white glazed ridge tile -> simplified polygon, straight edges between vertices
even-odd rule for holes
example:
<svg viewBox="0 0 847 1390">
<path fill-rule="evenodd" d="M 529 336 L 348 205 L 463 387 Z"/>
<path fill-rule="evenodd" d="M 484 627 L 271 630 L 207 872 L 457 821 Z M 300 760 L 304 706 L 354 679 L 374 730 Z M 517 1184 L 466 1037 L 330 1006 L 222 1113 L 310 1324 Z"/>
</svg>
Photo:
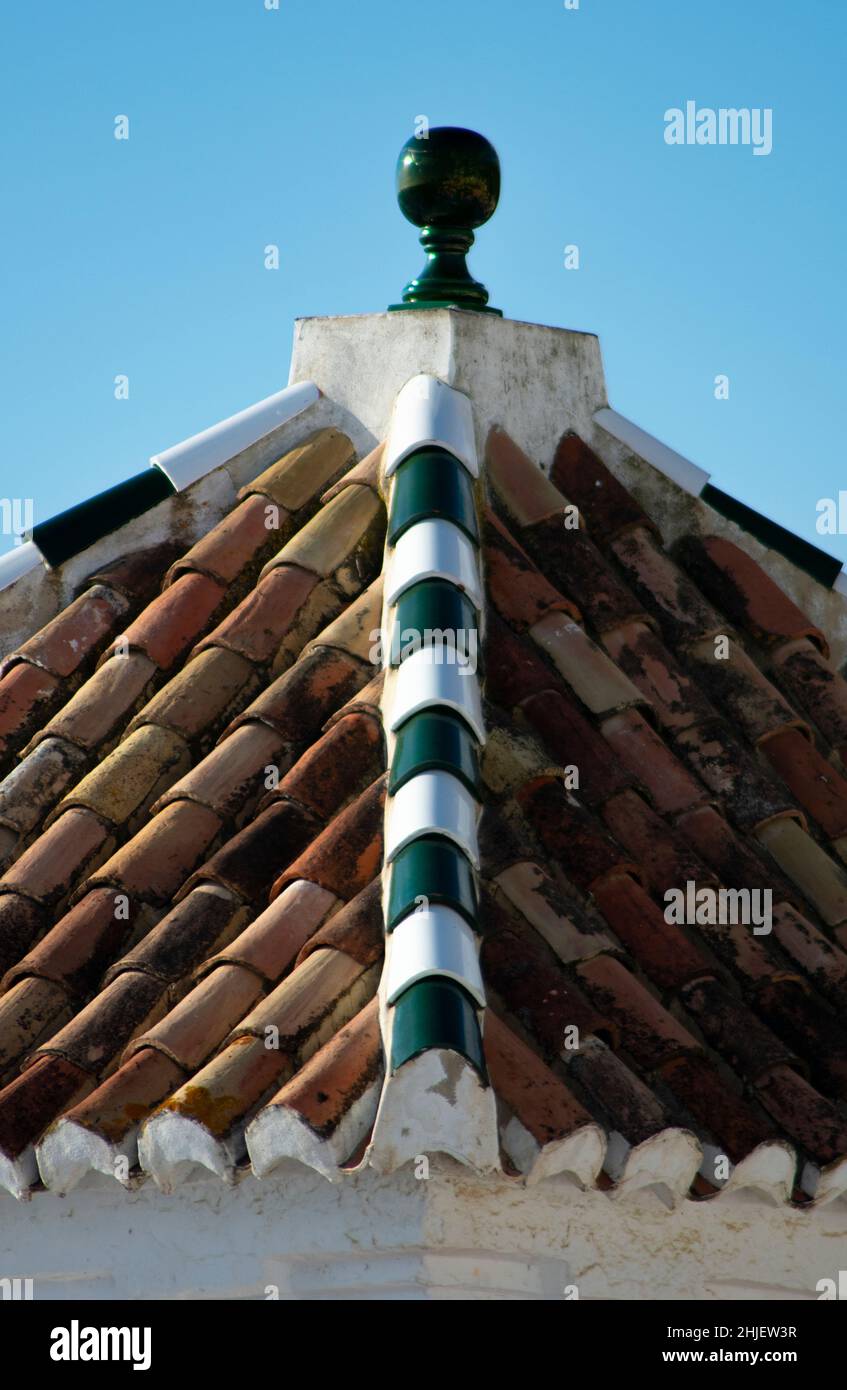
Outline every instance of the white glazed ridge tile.
<svg viewBox="0 0 847 1390">
<path fill-rule="evenodd" d="M 477 837 L 478 803 L 463 784 L 449 772 L 438 770 L 421 772 L 411 778 L 388 800 L 385 819 L 385 861 L 386 867 L 405 845 L 418 837 L 429 834 L 444 834 L 463 849 L 478 870 L 480 866 Z"/>
<path fill-rule="evenodd" d="M 433 976 L 446 977 L 465 987 L 481 1009 L 486 1003 L 478 956 L 478 939 L 463 918 L 449 906 L 437 905 L 417 910 L 398 924 L 391 936 L 386 976 L 386 996 L 388 1004 L 393 1004 L 401 993 L 416 981 Z"/>
<path fill-rule="evenodd" d="M 709 479 L 709 474 L 609 407 L 605 407 L 595 412 L 594 421 L 610 434 L 693 496 L 698 496 Z"/>
<path fill-rule="evenodd" d="M 452 582 L 465 591 L 478 610 L 482 610 L 483 600 L 476 547 L 453 522 L 439 518 L 419 521 L 404 532 L 388 557 L 385 600 L 387 605 L 393 604 L 405 590 L 421 580 L 429 578 L 441 578 Z"/>
<path fill-rule="evenodd" d="M 213 426 L 152 457 L 149 463 L 165 473 L 177 491 L 182 491 L 192 483 L 226 462 L 319 400 L 320 391 L 313 382 L 301 382 L 287 387 Z"/>
<path fill-rule="evenodd" d="M 408 718 L 424 709 L 439 706 L 452 710 L 465 720 L 481 745 L 486 740 L 478 678 L 469 667 L 456 665 L 454 652 L 448 647 L 431 646 L 422 648 L 406 659 L 392 675 L 383 713 L 384 724 L 390 732 L 395 732 Z"/>
<path fill-rule="evenodd" d="M 29 540 L 11 549 L 0 557 L 0 590 L 13 585 L 17 580 L 44 563 L 41 553 L 34 541 Z"/>
<path fill-rule="evenodd" d="M 472 409 L 468 397 L 431 375 L 421 374 L 408 381 L 397 395 L 386 447 L 384 462 L 384 476 L 388 478 L 405 458 L 417 449 L 429 446 L 443 447 L 459 459 L 473 477 L 478 477 L 479 467 L 474 436 Z"/>
</svg>

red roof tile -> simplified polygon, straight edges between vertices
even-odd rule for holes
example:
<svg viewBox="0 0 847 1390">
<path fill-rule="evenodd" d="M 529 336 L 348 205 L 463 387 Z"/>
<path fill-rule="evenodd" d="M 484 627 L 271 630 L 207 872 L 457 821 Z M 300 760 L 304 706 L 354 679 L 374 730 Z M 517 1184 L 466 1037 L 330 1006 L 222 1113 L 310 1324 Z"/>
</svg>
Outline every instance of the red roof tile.
<svg viewBox="0 0 847 1390">
<path fill-rule="evenodd" d="M 680 558 L 697 582 L 730 619 L 758 640 L 767 644 L 783 639 L 810 638 L 827 657 L 828 645 L 823 634 L 748 554 L 726 538 L 715 536 L 698 537 L 688 536 L 678 547 Z"/>
<path fill-rule="evenodd" d="M 254 1156 L 291 1143 L 323 1172 L 365 1155 L 384 1065 L 375 994 L 383 952 L 382 883 L 385 745 L 380 708 L 384 676 L 369 661 L 371 629 L 380 623 L 384 508 L 378 479 L 381 448 L 354 467 L 350 441 L 324 430 L 242 489 L 236 506 L 184 554 L 171 543 L 91 575 L 78 599 L 9 656 L 0 684 L 0 756 L 22 755 L 0 787 L 0 1151 L 22 1192 L 35 1179 L 33 1148 L 56 1121 L 115 1145 L 154 1144 L 163 1117 L 203 1126 L 232 1167 L 242 1127 L 254 1116 L 277 1127 L 249 1142 Z M 847 995 L 847 877 L 841 863 L 847 831 L 847 682 L 827 663 L 825 638 L 744 552 L 718 537 L 687 537 L 668 555 L 655 520 L 576 434 L 558 441 L 550 479 L 501 431 L 492 432 L 481 487 L 507 518 L 485 513 L 485 717 L 491 734 L 482 822 L 482 971 L 489 998 L 483 1042 L 503 1121 L 504 1167 L 515 1173 L 515 1152 L 560 1155 L 582 1134 L 590 1180 L 608 1187 L 625 1172 L 627 1151 L 676 1126 L 739 1162 L 768 1139 L 795 1145 L 804 1176 L 847 1155 L 847 1034 L 839 1021 Z M 773 891 L 772 934 L 735 921 L 671 922 L 664 894 L 688 885 Z M 37 1155 L 51 1185 L 57 1160 L 47 1139 Z M 598 1178 L 603 1132 L 616 1135 Z M 279 1029 L 279 1050 L 265 1047 L 266 1028 Z M 726 661 L 717 656 L 714 636 L 730 639 Z"/>
</svg>

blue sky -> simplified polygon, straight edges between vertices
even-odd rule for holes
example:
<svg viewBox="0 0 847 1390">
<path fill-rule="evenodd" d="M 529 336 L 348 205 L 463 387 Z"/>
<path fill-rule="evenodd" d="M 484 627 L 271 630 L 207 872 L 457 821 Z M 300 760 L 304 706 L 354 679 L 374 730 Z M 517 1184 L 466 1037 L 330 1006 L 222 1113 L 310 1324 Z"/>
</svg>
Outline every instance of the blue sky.
<svg viewBox="0 0 847 1390">
<path fill-rule="evenodd" d="M 470 264 L 507 316 L 600 333 L 611 405 L 711 472 L 714 483 L 847 560 L 847 537 L 816 534 L 816 501 L 847 487 L 838 411 L 845 382 L 843 75 L 847 11 L 830 0 L 687 0 L 581 0 L 577 11 L 556 0 L 428 0 L 426 6 L 281 0 L 277 11 L 258 0 L 94 0 L 77 4 L 7 5 L 2 30 L 5 215 L 0 226 L 3 272 L 1 497 L 31 495 L 39 521 L 141 469 L 153 454 L 285 385 L 294 317 L 382 310 L 421 266 L 421 252 L 393 197 L 394 160 L 416 117 L 479 129 L 497 145 L 503 166 L 502 206 L 479 236 Z M 758 158 L 749 147 L 668 147 L 663 113 L 689 100 L 705 107 L 772 107 L 774 152 Z M 580 246 L 580 270 L 563 268 L 564 245 Z M 264 247 L 280 246 L 280 270 L 264 269 Z M 716 375 L 729 375 L 729 400 L 714 399 Z M 129 116 L 129 141 L 113 138 L 117 115 Z M 114 377 L 129 377 L 129 400 L 114 399 Z"/>
</svg>

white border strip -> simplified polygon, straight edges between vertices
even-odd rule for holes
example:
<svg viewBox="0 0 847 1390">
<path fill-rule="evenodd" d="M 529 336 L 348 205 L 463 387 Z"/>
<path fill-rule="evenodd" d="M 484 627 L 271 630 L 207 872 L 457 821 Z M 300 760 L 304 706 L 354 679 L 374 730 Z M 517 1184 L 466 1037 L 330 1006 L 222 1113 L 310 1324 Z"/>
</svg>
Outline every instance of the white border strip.
<svg viewBox="0 0 847 1390">
<path fill-rule="evenodd" d="M 178 492 L 233 458 L 319 400 L 320 390 L 313 382 L 303 382 L 289 386 L 215 425 L 150 458 L 150 464 L 164 472 Z"/>
<path fill-rule="evenodd" d="M 609 407 L 603 407 L 594 414 L 594 422 L 693 496 L 698 496 L 709 479 L 711 475 Z"/>
<path fill-rule="evenodd" d="M 35 542 L 30 540 L 14 547 L 0 557 L 0 591 L 14 584 L 25 575 L 44 563 L 43 557 Z"/>
</svg>

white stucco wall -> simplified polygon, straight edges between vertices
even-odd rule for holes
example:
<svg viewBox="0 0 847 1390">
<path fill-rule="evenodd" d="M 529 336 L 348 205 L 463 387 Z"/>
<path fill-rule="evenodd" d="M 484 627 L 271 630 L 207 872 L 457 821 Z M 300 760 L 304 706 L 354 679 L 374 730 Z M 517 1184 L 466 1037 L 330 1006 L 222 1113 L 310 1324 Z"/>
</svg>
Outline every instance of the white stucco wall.
<svg viewBox="0 0 847 1390">
<path fill-rule="evenodd" d="M 63 1199 L 41 1192 L 26 1203 L 0 1197 L 0 1276 L 33 1278 L 36 1299 L 264 1299 L 277 1288 L 279 1299 L 563 1299 L 566 1286 L 577 1286 L 580 1299 L 816 1299 L 816 1282 L 847 1266 L 847 1201 L 808 1212 L 770 1205 L 759 1196 L 738 1194 L 700 1203 L 685 1201 L 671 1210 L 653 1190 L 622 1201 L 598 1191 L 583 1192 L 563 1177 L 530 1188 L 504 1179 L 481 1179 L 445 1158 L 432 1161 L 429 1179 L 416 1179 L 412 1165 L 387 1178 L 366 1169 L 334 1185 L 296 1163 L 260 1182 L 249 1174 L 233 1188 L 202 1175 L 165 1197 L 149 1182 L 129 1194 L 110 1179 L 98 1176 Z"/>
</svg>

